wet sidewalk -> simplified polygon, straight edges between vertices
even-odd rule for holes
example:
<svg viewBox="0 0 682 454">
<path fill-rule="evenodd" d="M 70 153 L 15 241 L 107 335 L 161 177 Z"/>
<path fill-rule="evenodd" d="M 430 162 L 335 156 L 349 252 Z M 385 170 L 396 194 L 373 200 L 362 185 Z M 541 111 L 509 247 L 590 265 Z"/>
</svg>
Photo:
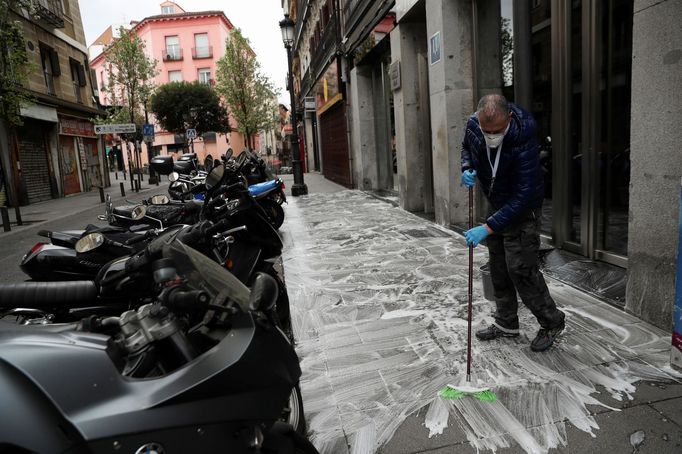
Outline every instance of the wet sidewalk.
<svg viewBox="0 0 682 454">
<path fill-rule="evenodd" d="M 569 286 L 549 280 L 550 292 L 567 315 L 567 327 L 556 346 L 546 353 L 532 353 L 528 345 L 539 327 L 525 307 L 520 310 L 522 336 L 486 343 L 474 340 L 473 384 L 492 388 L 500 399 L 492 404 L 471 398 L 443 400 L 437 391 L 447 384 L 464 382 L 466 354 L 467 249 L 461 236 L 364 193 L 334 189 L 338 192 L 311 192 L 310 196 L 290 199 L 282 232 L 285 243 L 284 264 L 303 373 L 302 388 L 311 437 L 322 453 L 513 452 L 640 452 L 663 453 L 682 452 L 682 376 L 668 367 L 671 335 Z M 474 327 L 491 323 L 494 305 L 483 298 L 479 275 L 474 276 Z M 485 248 L 476 249 L 476 265 L 487 262 Z"/>
</svg>

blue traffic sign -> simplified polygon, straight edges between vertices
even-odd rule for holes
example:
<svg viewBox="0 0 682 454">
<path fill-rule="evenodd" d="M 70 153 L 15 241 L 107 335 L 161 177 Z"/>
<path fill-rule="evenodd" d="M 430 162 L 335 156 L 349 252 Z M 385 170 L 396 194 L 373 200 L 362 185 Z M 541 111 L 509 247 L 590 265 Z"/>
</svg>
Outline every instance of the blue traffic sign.
<svg viewBox="0 0 682 454">
<path fill-rule="evenodd" d="M 144 124 L 143 127 L 143 136 L 149 136 L 153 137 L 154 135 L 154 125 L 150 124 Z"/>
</svg>

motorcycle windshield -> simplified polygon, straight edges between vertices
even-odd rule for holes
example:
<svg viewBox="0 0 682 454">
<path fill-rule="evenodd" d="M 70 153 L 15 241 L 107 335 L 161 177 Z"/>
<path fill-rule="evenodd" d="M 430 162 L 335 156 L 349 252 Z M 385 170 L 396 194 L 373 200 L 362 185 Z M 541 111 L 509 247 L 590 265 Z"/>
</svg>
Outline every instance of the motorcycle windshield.
<svg viewBox="0 0 682 454">
<path fill-rule="evenodd" d="M 235 276 L 215 262 L 194 249 L 176 239 L 168 245 L 168 250 L 163 255 L 172 259 L 180 275 L 184 277 L 193 288 L 204 290 L 213 298 L 217 296 L 225 297 L 238 304 L 244 312 L 248 311 L 250 293 L 248 288 L 238 280 Z"/>
</svg>

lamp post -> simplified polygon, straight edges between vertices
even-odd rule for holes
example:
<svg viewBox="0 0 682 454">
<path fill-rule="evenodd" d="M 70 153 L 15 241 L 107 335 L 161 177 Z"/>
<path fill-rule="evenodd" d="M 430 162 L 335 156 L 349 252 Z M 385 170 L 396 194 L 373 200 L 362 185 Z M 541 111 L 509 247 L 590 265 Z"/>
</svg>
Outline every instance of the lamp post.
<svg viewBox="0 0 682 454">
<path fill-rule="evenodd" d="M 290 119 L 292 127 L 292 132 L 289 137 L 291 151 L 292 153 L 292 161 L 294 180 L 294 184 L 292 187 L 292 195 L 296 196 L 308 194 L 308 189 L 304 182 L 304 178 L 300 159 L 299 140 L 297 132 L 297 121 L 295 96 L 293 83 L 292 62 L 292 47 L 294 40 L 294 31 L 295 23 L 286 13 L 283 20 L 279 22 L 282 34 L 283 43 L 287 51 L 288 71 L 288 89 L 290 93 L 291 101 L 291 108 Z"/>
</svg>

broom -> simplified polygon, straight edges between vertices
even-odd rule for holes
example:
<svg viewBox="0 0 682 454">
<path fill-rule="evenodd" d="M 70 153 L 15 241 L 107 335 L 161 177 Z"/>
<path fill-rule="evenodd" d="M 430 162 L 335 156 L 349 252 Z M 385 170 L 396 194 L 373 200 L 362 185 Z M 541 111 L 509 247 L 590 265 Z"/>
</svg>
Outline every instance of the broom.
<svg viewBox="0 0 682 454">
<path fill-rule="evenodd" d="M 439 396 L 450 399 L 458 399 L 467 396 L 474 397 L 482 401 L 493 402 L 497 400 L 496 394 L 488 388 L 477 388 L 469 386 L 457 386 L 449 384 L 439 391 Z M 466 382 L 470 384 L 471 374 L 471 357 L 472 359 L 471 346 L 472 318 L 472 298 L 473 264 L 473 245 L 469 245 L 468 268 L 468 324 L 467 347 L 467 371 Z M 469 230 L 473 228 L 474 219 L 473 210 L 473 187 L 469 187 Z"/>
</svg>

